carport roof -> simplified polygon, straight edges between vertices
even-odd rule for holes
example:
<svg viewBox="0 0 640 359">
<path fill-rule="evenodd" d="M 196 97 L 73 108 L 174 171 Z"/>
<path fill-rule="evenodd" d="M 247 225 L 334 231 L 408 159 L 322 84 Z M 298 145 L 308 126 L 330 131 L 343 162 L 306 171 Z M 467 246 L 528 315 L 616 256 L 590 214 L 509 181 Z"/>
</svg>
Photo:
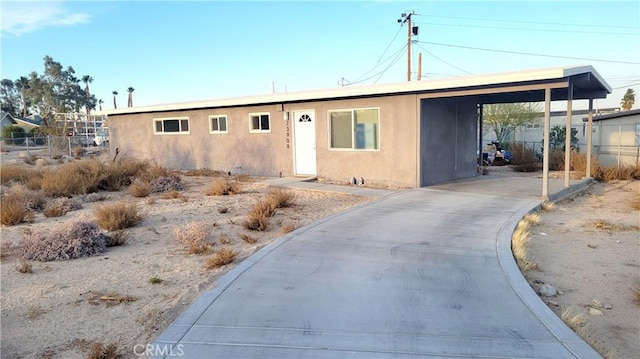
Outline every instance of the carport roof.
<svg viewBox="0 0 640 359">
<path fill-rule="evenodd" d="M 97 114 L 116 115 L 191 110 L 198 109 L 249 106 L 283 103 L 291 103 L 340 99 L 358 98 L 408 94 L 429 94 L 429 97 L 444 97 L 472 95 L 479 95 L 484 103 L 527 102 L 537 102 L 544 101 L 544 87 L 553 85 L 551 96 L 552 101 L 569 99 L 568 85 L 573 85 L 573 99 L 587 99 L 604 98 L 612 91 L 611 87 L 592 66 L 573 66 L 541 69 L 433 80 L 362 86 L 351 86 L 302 92 L 278 93 L 254 96 L 167 104 L 117 109 L 100 112 Z"/>
</svg>

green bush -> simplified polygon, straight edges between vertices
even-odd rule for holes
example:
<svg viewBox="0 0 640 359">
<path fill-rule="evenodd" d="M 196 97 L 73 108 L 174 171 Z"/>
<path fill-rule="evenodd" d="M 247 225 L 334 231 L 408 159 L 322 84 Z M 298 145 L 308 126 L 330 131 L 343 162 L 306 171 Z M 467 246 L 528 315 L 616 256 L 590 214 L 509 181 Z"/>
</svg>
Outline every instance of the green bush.
<svg viewBox="0 0 640 359">
<path fill-rule="evenodd" d="M 21 127 L 14 125 L 10 125 L 12 126 L 7 126 L 2 129 L 2 136 L 6 144 L 12 145 L 10 144 L 20 145 L 24 144 L 24 140 L 26 136 L 25 130 Z"/>
<path fill-rule="evenodd" d="M 47 133 L 39 127 L 33 127 L 28 133 L 28 137 L 32 139 L 36 145 L 45 145 L 47 142 Z"/>
</svg>

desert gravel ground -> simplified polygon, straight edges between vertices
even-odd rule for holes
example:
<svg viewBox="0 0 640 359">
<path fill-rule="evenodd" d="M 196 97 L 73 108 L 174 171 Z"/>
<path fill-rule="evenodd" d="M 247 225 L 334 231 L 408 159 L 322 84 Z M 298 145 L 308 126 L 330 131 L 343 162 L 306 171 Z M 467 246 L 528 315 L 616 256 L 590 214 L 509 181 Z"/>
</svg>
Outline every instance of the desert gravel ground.
<svg viewBox="0 0 640 359">
<path fill-rule="evenodd" d="M 559 295 L 542 298 L 559 317 L 566 310 L 583 316 L 585 320 L 579 331 L 584 331 L 583 337 L 606 358 L 630 359 L 640 357 L 640 303 L 634 303 L 632 285 L 640 283 L 640 211 L 632 206 L 633 200 L 640 200 L 640 181 L 618 181 L 604 184 L 596 183 L 588 190 L 577 196 L 560 202 L 550 211 L 541 211 L 541 223 L 532 229 L 528 259 L 537 264 L 539 269 L 528 272 L 526 276 L 533 288 L 539 290 L 543 283 L 550 284 L 559 291 Z"/>
</svg>

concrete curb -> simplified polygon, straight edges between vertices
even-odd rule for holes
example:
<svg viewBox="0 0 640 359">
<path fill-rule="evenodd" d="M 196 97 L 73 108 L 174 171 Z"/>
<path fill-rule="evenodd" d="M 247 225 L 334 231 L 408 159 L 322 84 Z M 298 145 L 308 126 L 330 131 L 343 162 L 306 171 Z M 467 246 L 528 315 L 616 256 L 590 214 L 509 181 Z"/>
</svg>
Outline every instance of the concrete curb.
<svg viewBox="0 0 640 359">
<path fill-rule="evenodd" d="M 558 340 L 569 351 L 577 358 L 603 358 L 595 350 L 572 330 L 548 307 L 531 287 L 519 269 L 513 256 L 511 248 L 511 241 L 512 235 L 517 225 L 524 216 L 541 209 L 541 202 L 533 201 L 523 206 L 518 212 L 513 214 L 503 225 L 498 233 L 496 240 L 496 247 L 498 259 L 504 275 L 515 293 L 529 309 L 549 330 Z M 588 180 L 566 188 L 550 196 L 550 201 L 557 202 L 569 196 L 574 195 L 589 188 L 594 182 L 592 178 Z"/>
</svg>

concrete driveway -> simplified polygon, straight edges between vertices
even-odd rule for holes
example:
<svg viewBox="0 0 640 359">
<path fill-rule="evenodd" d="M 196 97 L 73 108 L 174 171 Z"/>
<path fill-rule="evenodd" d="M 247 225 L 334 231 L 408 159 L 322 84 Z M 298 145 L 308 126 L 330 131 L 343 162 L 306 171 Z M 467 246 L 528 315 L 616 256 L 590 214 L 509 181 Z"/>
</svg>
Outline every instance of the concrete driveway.
<svg viewBox="0 0 640 359">
<path fill-rule="evenodd" d="M 173 352 L 159 357 L 220 358 L 598 358 L 598 354 L 559 320 L 533 292 L 517 269 L 510 250 L 510 235 L 519 219 L 541 202 L 534 197 L 523 195 L 516 182 L 510 194 L 499 190 L 499 194 L 473 193 L 467 181 L 457 186 L 449 185 L 398 192 L 299 229 L 271 244 L 237 266 L 185 311 L 153 344 L 157 354 L 166 354 L 169 347 Z M 487 182 L 478 181 L 476 186 L 485 186 Z"/>
</svg>

